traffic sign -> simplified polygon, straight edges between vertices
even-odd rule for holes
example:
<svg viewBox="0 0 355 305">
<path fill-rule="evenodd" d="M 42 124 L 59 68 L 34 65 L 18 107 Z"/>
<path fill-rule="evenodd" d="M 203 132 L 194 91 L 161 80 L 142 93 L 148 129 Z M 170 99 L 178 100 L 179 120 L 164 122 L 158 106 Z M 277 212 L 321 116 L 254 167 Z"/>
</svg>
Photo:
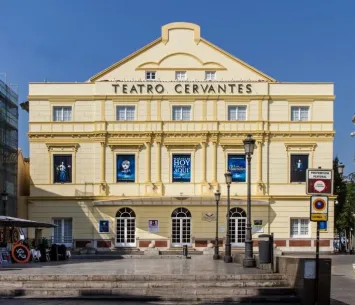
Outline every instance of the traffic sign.
<svg viewBox="0 0 355 305">
<path fill-rule="evenodd" d="M 307 173 L 306 193 L 312 195 L 332 195 L 333 193 L 333 170 L 329 169 L 309 169 L 308 168 Z"/>
<path fill-rule="evenodd" d="M 316 222 L 324 221 L 328 221 L 328 197 L 326 196 L 311 196 L 310 205 L 310 220 Z"/>
</svg>

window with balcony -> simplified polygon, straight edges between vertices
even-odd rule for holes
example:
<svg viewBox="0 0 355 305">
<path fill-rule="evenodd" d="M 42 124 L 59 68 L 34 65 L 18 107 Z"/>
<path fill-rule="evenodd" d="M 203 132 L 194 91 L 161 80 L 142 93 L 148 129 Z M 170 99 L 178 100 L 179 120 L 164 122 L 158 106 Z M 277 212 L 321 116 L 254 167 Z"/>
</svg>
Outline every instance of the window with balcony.
<svg viewBox="0 0 355 305">
<path fill-rule="evenodd" d="M 175 74 L 175 79 L 178 80 L 185 80 L 187 79 L 186 72 L 187 71 L 176 71 Z"/>
<path fill-rule="evenodd" d="M 290 232 L 291 238 L 302 238 L 309 237 L 310 235 L 310 224 L 309 219 L 305 218 L 292 218 L 290 221 Z"/>
<path fill-rule="evenodd" d="M 61 106 L 57 106 L 53 107 L 53 121 L 72 121 L 72 107 L 70 106 L 63 107 Z"/>
<path fill-rule="evenodd" d="M 291 109 L 291 121 L 309 121 L 309 107 L 307 106 L 292 106 Z"/>
<path fill-rule="evenodd" d="M 131 121 L 135 120 L 135 106 L 117 106 L 116 111 L 116 120 L 121 121 Z"/>
<path fill-rule="evenodd" d="M 173 106 L 172 113 L 172 119 L 178 121 L 187 121 L 191 120 L 191 106 Z"/>
<path fill-rule="evenodd" d="M 236 120 L 241 121 L 245 121 L 247 116 L 247 107 L 245 106 L 229 106 L 228 109 L 228 120 L 232 121 Z"/>
<path fill-rule="evenodd" d="M 146 71 L 146 80 L 155 80 L 156 78 L 156 72 L 154 71 Z"/>
<path fill-rule="evenodd" d="M 57 227 L 53 228 L 53 243 L 60 244 L 64 244 L 68 246 L 72 246 L 72 218 L 56 218 L 58 219 L 53 219 L 53 225 L 54 223 Z"/>
<path fill-rule="evenodd" d="M 205 80 L 209 81 L 216 80 L 216 71 L 206 71 L 205 74 Z"/>
</svg>

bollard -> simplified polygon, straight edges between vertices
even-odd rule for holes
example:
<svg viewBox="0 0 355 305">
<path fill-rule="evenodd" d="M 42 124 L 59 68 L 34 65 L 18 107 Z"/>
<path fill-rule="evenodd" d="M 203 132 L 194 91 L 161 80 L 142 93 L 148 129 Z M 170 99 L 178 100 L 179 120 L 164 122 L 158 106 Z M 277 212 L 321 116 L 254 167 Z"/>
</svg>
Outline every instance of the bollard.
<svg viewBox="0 0 355 305">
<path fill-rule="evenodd" d="M 187 245 L 183 245 L 183 256 L 188 257 L 188 249 Z"/>
</svg>

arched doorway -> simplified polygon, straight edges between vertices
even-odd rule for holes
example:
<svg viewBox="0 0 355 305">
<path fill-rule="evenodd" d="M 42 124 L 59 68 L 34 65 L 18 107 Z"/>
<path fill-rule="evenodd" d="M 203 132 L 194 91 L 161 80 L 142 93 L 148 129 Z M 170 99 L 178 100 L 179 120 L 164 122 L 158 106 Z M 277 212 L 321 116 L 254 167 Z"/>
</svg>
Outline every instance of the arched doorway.
<svg viewBox="0 0 355 305">
<path fill-rule="evenodd" d="M 191 214 L 189 210 L 185 208 L 181 207 L 179 208 L 178 208 L 173 211 L 171 216 L 172 220 L 172 246 L 192 245 L 191 244 Z"/>
<path fill-rule="evenodd" d="M 129 208 L 121 208 L 116 214 L 116 224 L 117 222 L 116 231 L 116 241 L 115 245 L 118 247 L 135 247 L 136 245 L 135 233 L 136 229 L 136 216 L 133 210 Z"/>
<path fill-rule="evenodd" d="M 229 213 L 230 219 L 229 227 L 231 244 L 235 246 L 244 246 L 246 234 L 246 229 L 247 217 L 246 213 L 243 209 L 236 207 L 237 208 L 232 208 Z"/>
</svg>

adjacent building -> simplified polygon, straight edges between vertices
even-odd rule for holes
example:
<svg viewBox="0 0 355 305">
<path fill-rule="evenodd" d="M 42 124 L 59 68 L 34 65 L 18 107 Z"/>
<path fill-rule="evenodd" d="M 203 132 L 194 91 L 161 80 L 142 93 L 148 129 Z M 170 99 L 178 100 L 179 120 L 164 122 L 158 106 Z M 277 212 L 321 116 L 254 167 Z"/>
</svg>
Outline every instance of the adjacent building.
<svg viewBox="0 0 355 305">
<path fill-rule="evenodd" d="M 0 159 L 0 189 L 2 200 L 0 204 L 0 215 L 16 216 L 17 202 L 17 188 L 18 140 L 18 96 L 10 86 L 4 82 L 0 80 Z"/>
<path fill-rule="evenodd" d="M 230 223 L 232 247 L 244 247 L 246 220 L 247 175 L 251 175 L 252 187 L 252 203 L 251 214 L 254 239 L 261 233 L 274 233 L 276 245 L 285 251 L 314 251 L 317 226 L 309 221 L 309 196 L 305 194 L 306 168 L 332 168 L 334 131 L 333 118 L 334 86 L 330 83 L 285 83 L 274 79 L 201 37 L 199 25 L 188 23 L 172 23 L 163 26 L 160 37 L 144 47 L 81 83 L 29 83 L 29 135 L 31 164 L 30 169 L 31 180 L 28 213 L 29 219 L 55 223 L 57 228 L 43 232 L 55 242 L 75 247 L 81 247 L 90 242 L 100 249 L 111 247 L 128 247 L 144 249 L 153 241 L 159 249 L 168 249 L 185 245 L 202 250 L 215 236 L 216 207 L 214 194 L 218 189 L 222 194 L 220 205 L 219 229 L 220 243 L 225 242 L 227 189 L 224 174 L 229 169 L 232 173 Z M 332 250 L 334 211 L 334 198 L 331 197 L 328 222 L 322 225 L 320 249 L 327 251 Z M 250 133 L 256 142 L 250 173 L 246 169 L 246 160 L 242 141 Z"/>
</svg>

